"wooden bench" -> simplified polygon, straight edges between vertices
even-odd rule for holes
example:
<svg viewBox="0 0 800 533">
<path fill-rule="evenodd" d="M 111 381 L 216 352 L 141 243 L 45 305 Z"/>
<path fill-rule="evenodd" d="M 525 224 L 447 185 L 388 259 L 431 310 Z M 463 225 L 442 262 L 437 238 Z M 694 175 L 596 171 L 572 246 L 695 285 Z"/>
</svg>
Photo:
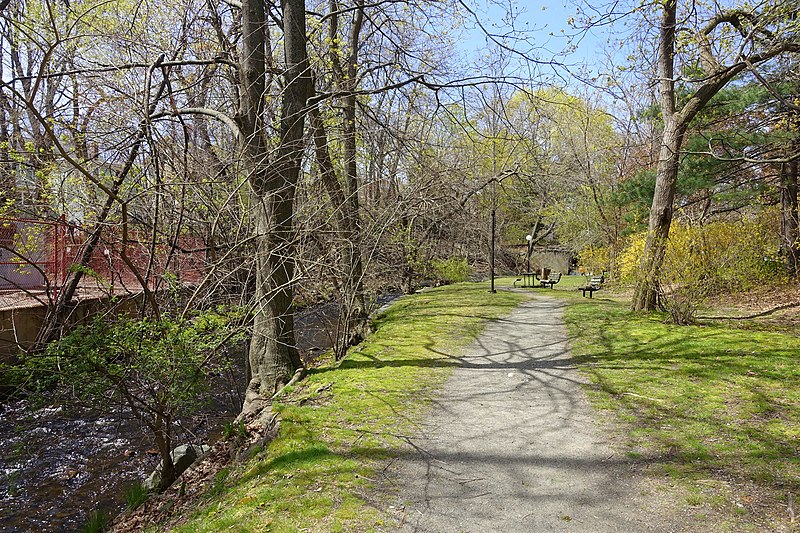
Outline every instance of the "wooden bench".
<svg viewBox="0 0 800 533">
<path fill-rule="evenodd" d="M 547 279 L 539 279 L 540 285 L 541 287 L 545 287 L 549 286 L 552 289 L 554 285 L 560 281 L 562 275 L 560 272 L 556 272 L 550 274 Z"/>
<path fill-rule="evenodd" d="M 586 286 L 577 289 L 582 291 L 583 297 L 585 297 L 587 292 L 589 293 L 589 298 L 592 298 L 593 292 L 601 289 L 605 278 L 601 275 L 602 276 L 592 276 Z"/>
</svg>

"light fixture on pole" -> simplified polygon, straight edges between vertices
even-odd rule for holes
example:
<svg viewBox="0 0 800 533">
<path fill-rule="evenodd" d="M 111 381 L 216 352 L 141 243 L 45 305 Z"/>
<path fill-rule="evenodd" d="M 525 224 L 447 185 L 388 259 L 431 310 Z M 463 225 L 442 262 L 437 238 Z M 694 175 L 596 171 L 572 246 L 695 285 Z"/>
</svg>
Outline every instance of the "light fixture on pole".
<svg viewBox="0 0 800 533">
<path fill-rule="evenodd" d="M 526 267 L 526 273 L 530 273 L 531 270 L 530 265 L 531 252 L 532 244 L 532 239 L 533 239 L 532 235 L 529 234 L 525 236 L 527 242 Z"/>
</svg>

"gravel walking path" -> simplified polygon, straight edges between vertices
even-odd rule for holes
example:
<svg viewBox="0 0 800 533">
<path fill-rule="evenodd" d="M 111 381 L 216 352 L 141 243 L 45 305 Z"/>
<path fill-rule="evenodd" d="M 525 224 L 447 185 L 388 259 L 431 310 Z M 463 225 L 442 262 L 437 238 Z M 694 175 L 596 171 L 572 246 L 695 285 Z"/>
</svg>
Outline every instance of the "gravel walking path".
<svg viewBox="0 0 800 533">
<path fill-rule="evenodd" d="M 562 316 L 563 302 L 540 295 L 518 307 L 509 317 L 491 323 L 477 341 L 464 353 L 462 364 L 447 381 L 418 434 L 409 441 L 408 453 L 393 466 L 401 488 L 397 506 L 400 530 L 428 532 L 530 532 L 563 531 L 605 532 L 681 531 L 686 528 L 671 526 L 659 500 L 665 496 L 651 494 L 635 472 L 635 465 L 614 447 L 595 421 L 596 413 L 587 403 L 581 385 L 581 378 L 571 361 Z"/>
</svg>

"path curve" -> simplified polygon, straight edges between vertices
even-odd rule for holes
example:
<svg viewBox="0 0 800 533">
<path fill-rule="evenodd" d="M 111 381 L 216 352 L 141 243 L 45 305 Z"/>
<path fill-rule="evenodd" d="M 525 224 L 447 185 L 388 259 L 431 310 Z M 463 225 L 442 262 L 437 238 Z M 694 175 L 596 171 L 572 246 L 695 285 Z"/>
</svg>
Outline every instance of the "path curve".
<svg viewBox="0 0 800 533">
<path fill-rule="evenodd" d="M 400 485 L 398 511 L 400 531 L 441 532 L 533 532 L 556 531 L 618 532 L 683 530 L 667 523 L 640 479 L 634 473 L 635 466 L 614 448 L 595 421 L 596 413 L 588 404 L 581 386 L 582 379 L 571 361 L 563 318 L 563 301 L 539 296 L 522 304 L 510 316 L 491 323 L 461 359 L 463 364 L 452 374 L 435 400 L 433 409 L 409 444 L 407 452 L 395 465 L 394 474 Z"/>
</svg>

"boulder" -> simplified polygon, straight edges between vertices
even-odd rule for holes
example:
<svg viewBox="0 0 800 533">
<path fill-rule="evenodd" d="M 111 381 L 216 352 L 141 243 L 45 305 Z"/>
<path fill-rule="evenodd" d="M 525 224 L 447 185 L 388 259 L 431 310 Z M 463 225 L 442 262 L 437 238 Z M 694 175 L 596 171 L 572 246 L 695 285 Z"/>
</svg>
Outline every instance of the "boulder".
<svg viewBox="0 0 800 533">
<path fill-rule="evenodd" d="M 175 467 L 176 476 L 180 476 L 184 472 L 200 457 L 212 448 L 209 446 L 196 444 L 194 445 L 188 444 L 179 446 L 173 449 L 171 453 L 172 460 Z M 161 481 L 161 472 L 163 465 L 159 465 L 141 485 L 146 491 L 151 492 L 157 491 Z"/>
</svg>

